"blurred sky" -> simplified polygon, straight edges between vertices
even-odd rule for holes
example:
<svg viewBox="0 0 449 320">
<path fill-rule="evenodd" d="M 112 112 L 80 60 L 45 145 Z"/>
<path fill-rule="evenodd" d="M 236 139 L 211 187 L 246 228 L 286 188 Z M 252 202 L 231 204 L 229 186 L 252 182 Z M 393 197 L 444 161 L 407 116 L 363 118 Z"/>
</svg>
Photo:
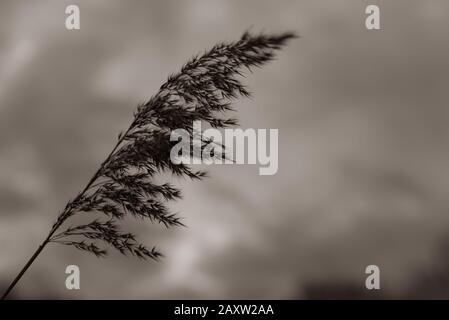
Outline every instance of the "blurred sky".
<svg viewBox="0 0 449 320">
<path fill-rule="evenodd" d="M 175 181 L 183 190 L 185 198 L 174 205 L 189 228 L 166 230 L 158 225 L 129 223 L 145 244 L 159 246 L 166 256 L 161 262 L 142 262 L 113 253 L 103 260 L 69 247 L 48 246 L 14 291 L 17 298 L 119 298 L 130 299 L 173 298 L 307 298 L 306 288 L 341 281 L 364 287 L 365 266 L 376 263 L 381 269 L 381 288 L 393 294 L 408 294 L 412 287 L 426 292 L 426 283 L 417 285 L 417 274 L 437 272 L 441 256 L 439 245 L 449 232 L 449 126 L 449 62 L 449 3 L 443 0 L 345 1 L 188 0 L 184 1 L 93 1 L 21 0 L 0 2 L 0 287 L 7 285 L 45 236 L 59 211 L 84 185 L 114 144 L 118 132 L 129 125 L 135 106 L 155 93 L 169 74 L 176 72 L 187 59 L 220 41 L 237 39 L 246 30 L 272 32 L 292 30 L 303 36 L 279 53 L 278 59 L 245 79 L 255 97 L 236 102 L 242 128 L 279 128 L 279 170 L 276 176 L 259 176 L 255 165 L 210 166 L 210 178 L 203 182 Z M 377 3 L 381 9 L 381 31 L 367 31 L 364 26 L 365 6 Z M 66 265 L 75 264 L 81 268 L 81 291 L 69 291 L 64 287 Z M 81 11 L 81 30 L 65 30 L 65 6 L 77 3 Z"/>
</svg>

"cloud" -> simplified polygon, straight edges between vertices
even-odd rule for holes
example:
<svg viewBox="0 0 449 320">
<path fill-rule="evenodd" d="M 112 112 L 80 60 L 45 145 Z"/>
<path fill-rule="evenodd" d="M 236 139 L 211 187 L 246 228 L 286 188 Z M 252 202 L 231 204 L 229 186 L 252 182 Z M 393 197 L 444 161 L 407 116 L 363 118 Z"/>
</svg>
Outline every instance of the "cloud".
<svg viewBox="0 0 449 320">
<path fill-rule="evenodd" d="M 287 1 L 281 5 L 272 1 L 207 1 L 164 1 L 129 4 L 119 1 L 78 1 L 81 11 L 81 30 L 74 32 L 64 29 L 64 3 L 48 0 L 37 3 L 3 2 L 0 7 L 0 195 L 2 243 L 16 242 L 14 248 L 2 247 L 1 278 L 10 277 L 31 252 L 66 201 L 79 191 L 113 144 L 116 135 L 129 123 L 135 104 L 150 97 L 169 74 L 174 72 L 191 56 L 220 41 L 234 39 L 251 26 L 253 31 L 297 30 L 302 36 L 266 68 L 248 75 L 246 80 L 255 96 L 236 104 L 243 127 L 279 128 L 280 164 L 278 175 L 260 178 L 254 166 L 210 167 L 211 179 L 200 183 L 172 181 L 182 186 L 186 198 L 174 205 L 189 227 L 171 232 L 151 225 L 134 225 L 144 242 L 161 246 L 166 256 L 163 262 L 145 264 L 116 255 L 103 261 L 62 246 L 48 248 L 16 293 L 21 297 L 104 298 L 280 298 L 306 296 L 317 286 L 333 288 L 333 283 L 347 282 L 349 292 L 367 264 L 378 263 L 384 270 L 386 284 L 393 290 L 403 290 L 426 258 L 438 256 L 432 249 L 447 230 L 448 146 L 447 84 L 449 43 L 446 34 L 448 20 L 438 15 L 449 5 L 444 1 L 432 1 L 440 10 L 418 1 L 380 1 L 383 31 L 369 32 L 363 28 L 363 2 Z M 81 266 L 83 290 L 74 294 L 63 287 L 65 265 L 75 263 Z M 23 240 L 16 230 L 28 235 Z"/>
</svg>

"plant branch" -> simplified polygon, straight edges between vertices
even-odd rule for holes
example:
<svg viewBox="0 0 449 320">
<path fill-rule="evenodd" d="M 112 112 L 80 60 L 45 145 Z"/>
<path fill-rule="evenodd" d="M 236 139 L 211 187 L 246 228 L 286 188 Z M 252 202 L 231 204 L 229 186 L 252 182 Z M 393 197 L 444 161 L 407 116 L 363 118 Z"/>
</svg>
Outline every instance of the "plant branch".
<svg viewBox="0 0 449 320">
<path fill-rule="evenodd" d="M 193 123 L 198 121 L 203 122 L 214 128 L 223 128 L 237 124 L 237 120 L 233 118 L 223 118 L 225 113 L 232 110 L 231 103 L 239 97 L 247 97 L 251 94 L 239 78 L 242 74 L 242 68 L 250 71 L 255 67 L 260 67 L 274 59 L 276 51 L 281 49 L 290 39 L 297 38 L 295 34 L 289 32 L 271 35 L 253 35 L 247 32 L 239 40 L 229 43 L 219 43 L 201 56 L 196 56 L 186 63 L 178 73 L 170 76 L 157 93 L 146 102 L 138 106 L 131 124 L 127 130 L 119 135 L 115 146 L 79 194 L 67 203 L 52 226 L 48 235 L 12 282 L 1 298 L 6 298 L 48 243 L 52 242 L 72 246 L 100 257 L 107 255 L 106 249 L 97 246 L 97 241 L 111 247 L 126 255 L 131 255 L 143 259 L 157 259 L 162 255 L 154 247 L 148 248 L 136 240 L 134 234 L 120 231 L 118 222 L 126 216 L 157 222 L 167 227 L 184 226 L 179 218 L 168 210 L 166 202 L 181 198 L 181 191 L 167 183 L 160 185 L 154 182 L 154 176 L 161 173 L 170 173 L 176 177 L 188 177 L 192 179 L 203 179 L 207 174 L 202 171 L 194 171 L 184 163 L 174 163 L 171 158 L 171 151 L 176 142 L 170 139 L 172 130 L 178 129 L 186 131 L 192 140 L 198 133 L 194 131 Z M 56 234 L 60 227 L 76 213 L 102 213 L 109 219 L 105 221 L 94 220 L 89 223 L 69 228 Z M 214 144 L 213 140 L 203 139 L 201 148 Z M 191 150 L 191 157 L 202 157 Z"/>
</svg>

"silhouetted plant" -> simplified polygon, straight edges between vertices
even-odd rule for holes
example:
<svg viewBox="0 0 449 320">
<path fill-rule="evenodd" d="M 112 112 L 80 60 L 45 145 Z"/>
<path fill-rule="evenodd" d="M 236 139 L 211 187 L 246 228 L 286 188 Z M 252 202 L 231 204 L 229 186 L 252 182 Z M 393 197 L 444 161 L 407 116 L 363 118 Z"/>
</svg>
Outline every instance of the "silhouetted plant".
<svg viewBox="0 0 449 320">
<path fill-rule="evenodd" d="M 171 129 L 185 129 L 192 137 L 196 134 L 192 127 L 193 121 L 202 121 L 215 128 L 222 128 L 238 123 L 234 118 L 221 118 L 222 113 L 232 110 L 231 101 L 241 96 L 250 96 L 249 92 L 238 78 L 243 68 L 259 67 L 273 59 L 275 51 L 281 48 L 289 40 L 296 36 L 292 33 L 284 33 L 277 35 L 252 35 L 247 32 L 237 42 L 218 44 L 201 56 L 192 58 L 178 73 L 169 77 L 167 81 L 149 101 L 138 106 L 131 124 L 127 130 L 119 135 L 116 145 L 84 188 L 73 200 L 69 201 L 58 217 L 46 238 L 3 295 L 4 299 L 47 244 L 54 243 L 69 245 L 100 257 L 106 255 L 108 251 L 98 243 L 103 243 L 116 249 L 123 254 L 128 254 L 144 259 L 158 259 L 161 255 L 154 247 L 148 248 L 136 240 L 134 234 L 121 232 L 118 226 L 119 221 L 128 215 L 161 223 L 167 227 L 182 226 L 178 217 L 167 209 L 166 202 L 180 198 L 181 192 L 169 183 L 159 184 L 154 183 L 154 176 L 166 172 L 199 180 L 205 176 L 204 171 L 194 171 L 186 164 L 174 164 L 170 159 L 170 150 L 178 142 L 170 141 Z M 106 216 L 105 221 L 94 220 L 89 223 L 71 227 L 59 231 L 63 224 L 74 215 L 89 212 L 100 212 Z M 202 148 L 212 142 L 202 139 Z M 192 152 L 191 156 L 198 156 Z"/>
</svg>

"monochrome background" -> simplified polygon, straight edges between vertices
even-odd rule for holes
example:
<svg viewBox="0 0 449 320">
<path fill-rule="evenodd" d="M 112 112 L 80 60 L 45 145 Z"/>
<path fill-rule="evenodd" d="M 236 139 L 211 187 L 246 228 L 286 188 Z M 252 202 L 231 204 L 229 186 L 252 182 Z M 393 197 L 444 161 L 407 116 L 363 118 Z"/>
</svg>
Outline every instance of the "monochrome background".
<svg viewBox="0 0 449 320">
<path fill-rule="evenodd" d="M 183 189 L 184 199 L 173 205 L 189 227 L 170 230 L 148 223 L 128 222 L 145 244 L 158 246 L 165 255 L 161 262 L 144 262 L 112 253 L 104 260 L 69 247 L 49 245 L 21 281 L 11 297 L 27 299 L 63 298 L 72 299 L 250 298 L 255 299 L 346 298 L 449 298 L 449 57 L 449 2 L 443 0 L 423 1 L 413 0 L 379 1 L 341 0 L 276 1 L 260 0 L 113 1 L 5 0 L 0 2 L 0 290 L 5 288 L 44 238 L 60 209 L 81 189 L 111 149 L 119 131 L 129 126 L 135 106 L 155 93 L 169 74 L 176 72 L 187 59 L 219 42 L 237 40 L 245 30 L 271 32 L 291 30 L 302 35 L 280 52 L 276 61 L 246 77 L 254 98 L 236 102 L 242 128 L 279 128 L 279 172 L 273 176 L 259 176 L 257 165 L 209 166 L 210 178 L 202 182 L 171 180 Z M 374 292 L 365 290 L 365 267 L 372 263 L 381 267 L 381 290 Z M 365 27 L 365 7 L 371 3 L 381 6 L 381 31 L 368 31 Z M 81 269 L 81 290 L 66 290 L 64 268 L 73 263 Z M 65 8 L 74 3 L 81 9 L 81 30 L 65 30 Z"/>
</svg>

